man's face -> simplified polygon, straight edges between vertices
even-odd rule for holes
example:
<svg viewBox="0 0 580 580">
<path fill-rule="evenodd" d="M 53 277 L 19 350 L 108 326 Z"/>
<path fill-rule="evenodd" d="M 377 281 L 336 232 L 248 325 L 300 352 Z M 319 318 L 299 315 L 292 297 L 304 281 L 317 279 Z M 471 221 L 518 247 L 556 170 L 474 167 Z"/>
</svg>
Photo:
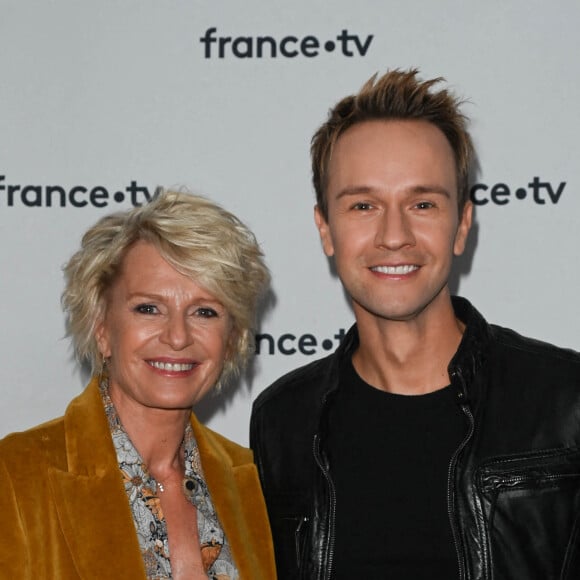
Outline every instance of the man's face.
<svg viewBox="0 0 580 580">
<path fill-rule="evenodd" d="M 326 256 L 334 256 L 339 277 L 352 299 L 357 320 L 361 323 L 366 317 L 394 320 L 411 320 L 448 303 L 449 292 L 447 285 L 453 256 L 463 252 L 471 221 L 471 203 L 467 203 L 462 216 L 458 215 L 456 168 L 452 150 L 444 134 L 434 125 L 424 121 L 407 120 L 366 121 L 349 128 L 337 141 L 329 163 L 326 195 L 328 206 L 328 221 L 316 207 L 315 217 Z"/>
</svg>

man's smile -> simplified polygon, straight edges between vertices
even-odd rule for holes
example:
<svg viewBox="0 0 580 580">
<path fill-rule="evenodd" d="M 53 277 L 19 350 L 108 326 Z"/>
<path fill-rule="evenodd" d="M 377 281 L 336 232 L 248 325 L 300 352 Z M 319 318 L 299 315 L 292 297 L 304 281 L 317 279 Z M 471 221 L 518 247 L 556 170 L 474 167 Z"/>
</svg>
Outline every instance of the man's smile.
<svg viewBox="0 0 580 580">
<path fill-rule="evenodd" d="M 376 266 L 370 267 L 371 271 L 383 274 L 392 275 L 405 275 L 410 273 L 419 269 L 419 266 L 411 264 L 403 264 L 401 265 L 396 265 L 390 266 L 384 265 L 380 266 Z"/>
</svg>

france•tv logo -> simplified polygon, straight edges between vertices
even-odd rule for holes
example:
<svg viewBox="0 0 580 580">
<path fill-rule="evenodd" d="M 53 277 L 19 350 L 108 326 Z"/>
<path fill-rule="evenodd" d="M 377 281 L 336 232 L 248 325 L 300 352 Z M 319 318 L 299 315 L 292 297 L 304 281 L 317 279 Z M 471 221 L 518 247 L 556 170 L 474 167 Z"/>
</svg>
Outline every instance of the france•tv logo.
<svg viewBox="0 0 580 580">
<path fill-rule="evenodd" d="M 343 29 L 339 34 L 332 38 L 324 41 L 313 35 L 300 36 L 288 35 L 278 39 L 271 36 L 218 36 L 216 27 L 209 27 L 199 40 L 204 47 L 204 58 L 209 59 L 216 57 L 223 59 L 231 56 L 242 59 L 261 58 L 294 58 L 300 56 L 311 58 L 319 56 L 321 50 L 331 53 L 336 51 L 346 57 L 365 56 L 370 48 L 374 35 L 361 36 L 350 33 L 347 29 Z"/>
</svg>

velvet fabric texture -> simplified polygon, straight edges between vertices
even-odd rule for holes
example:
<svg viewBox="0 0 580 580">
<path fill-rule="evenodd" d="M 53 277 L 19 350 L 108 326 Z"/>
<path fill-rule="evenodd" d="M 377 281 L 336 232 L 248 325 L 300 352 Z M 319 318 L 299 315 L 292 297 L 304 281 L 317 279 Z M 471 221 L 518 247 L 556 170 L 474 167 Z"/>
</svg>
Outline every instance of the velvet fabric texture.
<svg viewBox="0 0 580 580">
<path fill-rule="evenodd" d="M 98 387 L 99 378 L 95 376 L 83 393 L 70 403 L 64 416 L 22 433 L 11 434 L 0 442 L 0 512 L 3 522 L 0 546 L 0 577 L 24 579 L 83 579 L 122 578 L 126 580 L 144 580 L 146 576 L 136 533 Z M 191 423 L 199 448 L 205 478 L 218 516 L 228 539 L 241 580 L 275 580 L 276 576 L 271 536 L 265 505 L 251 451 L 230 441 L 200 424 L 192 413 Z"/>
</svg>

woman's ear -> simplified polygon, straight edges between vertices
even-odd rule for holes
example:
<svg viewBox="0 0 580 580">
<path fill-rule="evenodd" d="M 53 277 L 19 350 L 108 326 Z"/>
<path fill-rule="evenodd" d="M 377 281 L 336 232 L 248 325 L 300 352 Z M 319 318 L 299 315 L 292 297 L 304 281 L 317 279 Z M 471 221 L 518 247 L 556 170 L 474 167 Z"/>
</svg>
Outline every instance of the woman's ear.
<svg viewBox="0 0 580 580">
<path fill-rule="evenodd" d="M 110 345 L 109 334 L 108 330 L 104 316 L 100 316 L 95 327 L 95 339 L 97 343 L 97 346 L 103 358 L 107 358 L 111 356 L 111 350 Z"/>
</svg>

